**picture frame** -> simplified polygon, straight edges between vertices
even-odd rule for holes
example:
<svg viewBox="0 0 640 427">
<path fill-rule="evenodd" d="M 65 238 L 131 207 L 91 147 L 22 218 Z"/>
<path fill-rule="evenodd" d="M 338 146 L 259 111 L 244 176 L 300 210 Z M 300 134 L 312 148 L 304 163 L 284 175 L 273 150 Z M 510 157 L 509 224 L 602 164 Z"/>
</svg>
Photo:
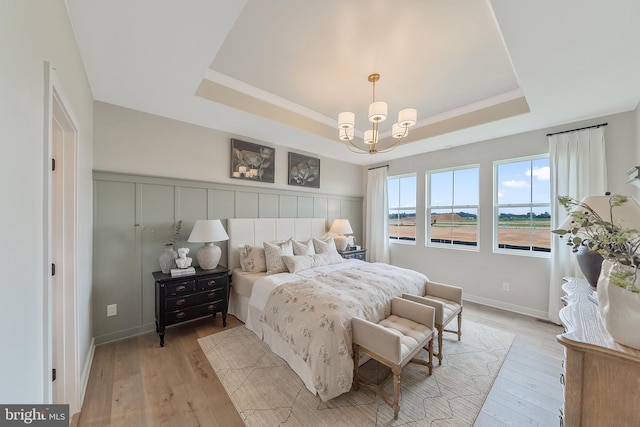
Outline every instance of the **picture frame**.
<svg viewBox="0 0 640 427">
<path fill-rule="evenodd" d="M 296 153 L 290 152 L 288 154 L 288 185 L 300 186 L 310 188 L 320 188 L 320 159 Z"/>
<path fill-rule="evenodd" d="M 257 182 L 275 183 L 275 149 L 271 147 L 266 146 L 236 139 L 231 140 L 230 178 L 241 179 Z"/>
</svg>

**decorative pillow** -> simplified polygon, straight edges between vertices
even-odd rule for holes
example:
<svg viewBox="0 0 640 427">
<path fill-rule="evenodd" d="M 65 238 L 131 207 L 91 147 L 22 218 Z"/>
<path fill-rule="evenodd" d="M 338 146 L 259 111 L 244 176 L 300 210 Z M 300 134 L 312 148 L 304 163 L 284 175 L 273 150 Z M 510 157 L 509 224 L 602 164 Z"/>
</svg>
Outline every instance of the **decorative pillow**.
<svg viewBox="0 0 640 427">
<path fill-rule="evenodd" d="M 345 260 L 337 251 L 333 237 L 327 237 L 329 238 L 320 239 L 314 238 L 313 240 L 314 246 L 316 253 L 322 255 L 325 260 L 327 265 L 341 263 Z"/>
<path fill-rule="evenodd" d="M 337 251 L 333 237 L 322 238 L 324 239 L 313 238 L 313 243 L 315 251 L 317 254 L 329 251 L 333 251 L 337 253 Z"/>
<path fill-rule="evenodd" d="M 287 268 L 282 259 L 282 255 L 290 256 L 294 256 L 291 239 L 281 243 L 275 243 L 263 242 L 266 260 L 266 268 L 267 274 L 273 274 L 287 271 Z"/>
<path fill-rule="evenodd" d="M 318 256 L 322 257 L 327 265 L 330 265 L 344 262 L 346 260 L 336 251 L 327 251 L 322 253 L 318 254 Z"/>
<path fill-rule="evenodd" d="M 283 256 L 281 257 L 290 273 L 294 273 L 325 265 L 326 265 L 326 260 L 323 254 L 313 254 L 309 255 Z"/>
<path fill-rule="evenodd" d="M 312 239 L 310 239 L 305 242 L 299 242 L 292 239 L 292 243 L 294 255 L 311 255 L 316 254 Z"/>
<path fill-rule="evenodd" d="M 240 264 L 243 271 L 253 273 L 266 272 L 267 268 L 264 247 L 245 245 L 239 247 Z"/>
</svg>

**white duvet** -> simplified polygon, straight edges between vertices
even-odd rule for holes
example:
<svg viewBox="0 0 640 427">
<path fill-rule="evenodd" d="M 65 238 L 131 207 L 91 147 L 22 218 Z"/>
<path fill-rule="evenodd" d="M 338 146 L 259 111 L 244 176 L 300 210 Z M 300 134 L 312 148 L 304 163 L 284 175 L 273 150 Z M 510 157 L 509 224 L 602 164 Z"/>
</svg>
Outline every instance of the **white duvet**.
<svg viewBox="0 0 640 427">
<path fill-rule="evenodd" d="M 353 377 L 351 330 L 351 318 L 356 316 L 375 322 L 387 317 L 391 299 L 405 293 L 423 295 L 427 280 L 427 276 L 414 271 L 380 263 L 368 263 L 357 260 L 349 260 L 342 263 L 319 267 L 294 274 L 282 273 L 264 277 L 255 283 L 249 304 L 249 311 L 246 326 L 267 342 L 274 341 L 273 335 L 277 335 L 278 346 L 286 345 L 298 361 L 298 369 L 292 366 L 305 382 L 310 390 L 317 392 L 323 402 L 350 390 Z"/>
</svg>

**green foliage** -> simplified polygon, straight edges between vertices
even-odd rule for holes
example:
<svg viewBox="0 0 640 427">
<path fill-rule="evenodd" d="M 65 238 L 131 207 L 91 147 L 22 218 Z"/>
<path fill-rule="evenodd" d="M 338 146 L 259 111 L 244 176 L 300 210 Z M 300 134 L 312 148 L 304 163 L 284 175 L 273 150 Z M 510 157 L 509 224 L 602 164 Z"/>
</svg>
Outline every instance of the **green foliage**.
<svg viewBox="0 0 640 427">
<path fill-rule="evenodd" d="M 151 232 L 153 236 L 157 239 L 162 240 L 163 245 L 174 245 L 180 238 L 181 231 L 182 225 L 182 220 L 178 220 L 173 222 L 168 232 L 164 238 L 160 238 L 157 233 L 153 228 L 145 227 L 144 226 L 143 231 L 147 231 Z"/>
<path fill-rule="evenodd" d="M 624 228 L 614 220 L 614 213 L 613 208 L 625 204 L 628 200 L 627 196 L 616 195 L 609 197 L 609 218 L 603 218 L 589 206 L 567 196 L 558 197 L 559 203 L 570 213 L 572 220 L 570 230 L 557 229 L 551 231 L 562 238 L 567 236 L 567 245 L 572 247 L 574 254 L 581 246 L 585 246 L 600 253 L 605 259 L 617 262 L 622 266 L 626 266 L 631 268 L 622 267 L 612 270 L 609 279 L 611 283 L 635 293 L 640 292 L 634 283 L 640 264 L 640 234 L 637 229 Z"/>
</svg>

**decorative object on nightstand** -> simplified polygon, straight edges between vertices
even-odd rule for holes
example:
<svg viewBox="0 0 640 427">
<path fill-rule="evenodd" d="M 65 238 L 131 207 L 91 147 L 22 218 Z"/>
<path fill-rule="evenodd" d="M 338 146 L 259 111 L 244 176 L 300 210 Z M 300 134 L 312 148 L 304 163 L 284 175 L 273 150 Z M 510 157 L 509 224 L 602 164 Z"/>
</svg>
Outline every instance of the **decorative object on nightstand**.
<svg viewBox="0 0 640 427">
<path fill-rule="evenodd" d="M 214 242 L 229 240 L 229 238 L 220 220 L 197 220 L 187 242 L 200 242 L 205 244 L 198 249 L 196 257 L 200 267 L 204 270 L 213 270 L 218 264 L 221 257 L 221 250 L 218 246 L 214 245 Z"/>
<path fill-rule="evenodd" d="M 347 247 L 348 242 L 347 238 L 344 234 L 352 234 L 353 232 L 348 219 L 335 219 L 328 233 L 337 234 L 334 238 L 335 243 L 337 251 L 345 251 Z"/>
<path fill-rule="evenodd" d="M 190 267 L 184 270 L 194 269 L 194 273 L 186 277 L 174 277 L 159 271 L 152 273 L 155 280 L 155 303 L 156 331 L 159 335 L 160 341 L 160 346 L 164 346 L 165 327 L 175 324 L 211 315 L 215 317 L 216 312 L 222 312 L 223 327 L 226 327 L 226 316 L 228 308 L 229 277 L 227 268 L 220 266 L 211 270 L 204 270 L 198 267 Z"/>
</svg>

